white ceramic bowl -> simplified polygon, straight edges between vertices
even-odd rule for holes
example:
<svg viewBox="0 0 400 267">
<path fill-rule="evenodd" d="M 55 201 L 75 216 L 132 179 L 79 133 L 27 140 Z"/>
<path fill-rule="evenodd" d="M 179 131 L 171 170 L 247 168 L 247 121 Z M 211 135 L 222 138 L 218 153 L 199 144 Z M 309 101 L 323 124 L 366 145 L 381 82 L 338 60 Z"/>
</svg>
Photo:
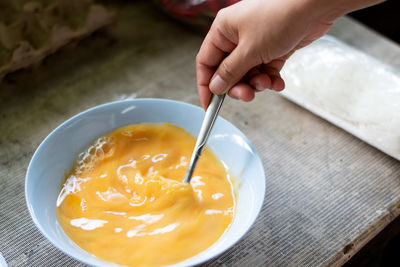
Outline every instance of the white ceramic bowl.
<svg viewBox="0 0 400 267">
<path fill-rule="evenodd" d="M 97 258 L 77 246 L 63 231 L 56 218 L 56 199 L 67 172 L 71 169 L 77 155 L 97 137 L 125 125 L 147 122 L 152 123 L 160 123 L 167 122 L 182 127 L 196 136 L 200 128 L 204 113 L 202 109 L 193 105 L 176 101 L 157 99 L 137 99 L 114 102 L 95 107 L 76 115 L 62 124 L 46 137 L 33 155 L 26 174 L 25 193 L 27 205 L 34 222 L 45 237 L 59 249 L 70 256 L 84 263 L 96 266 L 117 266 Z M 224 119 L 218 117 L 207 144 L 239 180 L 240 186 L 237 192 L 237 210 L 232 226 L 214 245 L 201 253 L 173 266 L 185 266 L 198 264 L 217 256 L 231 247 L 247 232 L 255 220 L 261 208 L 265 192 L 265 177 L 261 160 L 247 138 L 234 126 Z"/>
</svg>

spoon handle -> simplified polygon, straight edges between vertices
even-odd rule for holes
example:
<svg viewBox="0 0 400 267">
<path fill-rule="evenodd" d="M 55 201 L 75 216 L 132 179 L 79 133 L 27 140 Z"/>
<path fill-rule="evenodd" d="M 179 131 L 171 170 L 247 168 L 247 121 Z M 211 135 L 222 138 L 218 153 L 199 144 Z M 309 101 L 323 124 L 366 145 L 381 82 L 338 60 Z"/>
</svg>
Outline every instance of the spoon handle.
<svg viewBox="0 0 400 267">
<path fill-rule="evenodd" d="M 218 115 L 220 109 L 223 103 L 226 94 L 221 95 L 213 95 L 211 99 L 210 103 L 206 111 L 205 117 L 204 117 L 200 131 L 198 135 L 194 150 L 192 154 L 190 163 L 183 181 L 185 183 L 189 183 L 191 179 L 198 160 L 204 148 L 211 131 Z"/>
</svg>

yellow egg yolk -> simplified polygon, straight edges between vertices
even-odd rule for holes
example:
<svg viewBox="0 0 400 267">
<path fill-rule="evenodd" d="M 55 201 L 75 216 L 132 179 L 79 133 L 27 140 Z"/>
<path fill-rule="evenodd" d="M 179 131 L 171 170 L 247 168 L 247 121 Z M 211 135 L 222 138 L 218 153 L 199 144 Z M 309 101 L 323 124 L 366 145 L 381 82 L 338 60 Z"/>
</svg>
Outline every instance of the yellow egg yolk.
<svg viewBox="0 0 400 267">
<path fill-rule="evenodd" d="M 77 162 L 62 187 L 57 200 L 56 209 L 59 222 L 66 234 L 83 249 L 106 261 L 128 266 L 157 266 L 173 264 L 191 257 L 206 249 L 216 242 L 232 223 L 235 210 L 235 194 L 228 174 L 223 165 L 210 150 L 205 149 L 199 161 L 190 184 L 182 183 L 196 139 L 183 129 L 169 124 L 136 124 L 117 129 L 97 139 L 87 150 L 80 154 Z"/>
</svg>

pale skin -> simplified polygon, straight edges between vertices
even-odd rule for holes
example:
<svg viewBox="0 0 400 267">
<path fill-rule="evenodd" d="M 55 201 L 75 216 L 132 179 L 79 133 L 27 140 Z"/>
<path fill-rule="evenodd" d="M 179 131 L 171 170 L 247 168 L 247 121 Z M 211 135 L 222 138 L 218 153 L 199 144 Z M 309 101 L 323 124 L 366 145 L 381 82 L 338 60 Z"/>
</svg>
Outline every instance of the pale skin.
<svg viewBox="0 0 400 267">
<path fill-rule="evenodd" d="M 205 110 L 208 105 L 212 93 L 220 95 L 227 92 L 230 97 L 247 102 L 253 100 L 256 92 L 260 92 L 266 89 L 280 91 L 284 89 L 285 85 L 284 81 L 281 77 L 280 72 L 286 61 L 295 51 L 308 45 L 325 34 L 336 19 L 350 12 L 382 2 L 384 0 L 244 0 L 219 11 L 212 25 L 201 46 L 196 58 L 197 86 L 201 104 Z"/>
</svg>

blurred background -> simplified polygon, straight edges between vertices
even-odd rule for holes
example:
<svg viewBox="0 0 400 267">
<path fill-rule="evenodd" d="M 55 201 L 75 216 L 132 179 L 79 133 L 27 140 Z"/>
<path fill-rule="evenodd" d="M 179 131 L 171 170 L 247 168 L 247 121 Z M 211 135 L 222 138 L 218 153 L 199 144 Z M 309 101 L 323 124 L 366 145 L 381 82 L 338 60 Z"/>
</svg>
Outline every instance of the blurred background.
<svg viewBox="0 0 400 267">
<path fill-rule="evenodd" d="M 120 5 L 128 1 L 80 0 L 20 0 L 16 1 L 0 0 L 0 78 L 8 73 L 38 64 L 47 56 L 57 51 L 69 43 L 85 38 L 94 32 L 114 22 L 116 5 Z M 197 30 L 200 34 L 206 32 L 219 9 L 239 1 L 237 0 L 153 0 L 154 4 L 167 15 L 187 26 Z M 400 32 L 399 21 L 397 17 L 400 11 L 400 2 L 393 0 L 359 11 L 351 13 L 350 16 L 398 43 L 400 42 Z"/>
<path fill-rule="evenodd" d="M 358 11 L 349 14 L 351 17 L 363 23 L 378 32 L 398 43 L 400 43 L 400 20 L 399 16 L 400 12 L 400 1 L 393 0 L 389 0 L 381 4 Z"/>
<path fill-rule="evenodd" d="M 398 262 L 398 254 L 400 250 L 400 218 L 398 218 L 392 223 L 365 247 L 354 256 L 345 266 L 395 266 L 394 263 Z M 348 14 L 353 18 L 397 43 L 400 44 L 400 1 L 390 0 L 381 4 Z"/>
</svg>

